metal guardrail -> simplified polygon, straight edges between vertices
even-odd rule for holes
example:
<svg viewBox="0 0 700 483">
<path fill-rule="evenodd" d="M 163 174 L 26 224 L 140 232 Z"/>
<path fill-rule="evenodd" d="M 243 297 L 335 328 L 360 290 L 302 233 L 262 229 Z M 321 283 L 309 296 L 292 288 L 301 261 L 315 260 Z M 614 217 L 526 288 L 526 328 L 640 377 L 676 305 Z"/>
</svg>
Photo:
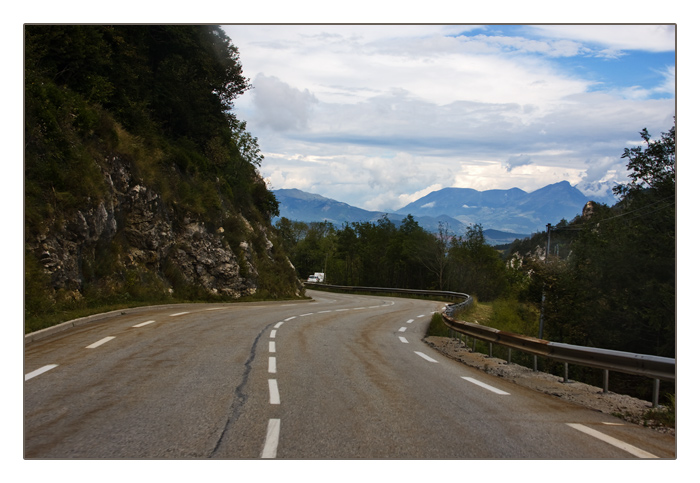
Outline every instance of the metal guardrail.
<svg viewBox="0 0 700 483">
<path fill-rule="evenodd" d="M 538 356 L 544 356 L 561 362 L 608 370 L 675 382 L 675 359 L 655 356 L 552 342 L 531 337 L 511 333 L 472 323 L 458 321 L 443 313 L 443 318 L 447 326 L 456 331 L 478 339 L 512 348 Z"/>
<path fill-rule="evenodd" d="M 654 379 L 654 407 L 658 406 L 658 392 L 659 380 L 676 382 L 676 359 L 670 358 L 559 343 L 503 331 L 478 324 L 453 319 L 454 312 L 473 303 L 473 298 L 467 294 L 454 292 L 370 287 L 354 287 L 323 284 L 307 284 L 316 287 L 349 292 L 396 293 L 462 299 L 462 302 L 448 305 L 442 315 L 444 323 L 452 330 L 477 339 L 515 349 L 537 356 L 542 356 L 567 364 L 573 364 L 605 370 L 604 392 L 607 392 L 608 371 L 619 372 L 647 377 Z"/>
<path fill-rule="evenodd" d="M 428 290 L 407 289 L 374 287 L 350 286 L 344 286 L 321 283 L 309 282 L 304 282 L 304 286 L 310 286 L 322 289 L 326 288 L 348 292 L 350 293 L 355 292 L 380 293 L 391 294 L 391 293 L 413 295 L 417 295 L 431 297 L 436 297 L 460 299 L 464 299 L 461 303 L 449 304 L 448 308 L 453 309 L 466 306 L 473 302 L 472 297 L 467 294 L 457 292 Z"/>
</svg>

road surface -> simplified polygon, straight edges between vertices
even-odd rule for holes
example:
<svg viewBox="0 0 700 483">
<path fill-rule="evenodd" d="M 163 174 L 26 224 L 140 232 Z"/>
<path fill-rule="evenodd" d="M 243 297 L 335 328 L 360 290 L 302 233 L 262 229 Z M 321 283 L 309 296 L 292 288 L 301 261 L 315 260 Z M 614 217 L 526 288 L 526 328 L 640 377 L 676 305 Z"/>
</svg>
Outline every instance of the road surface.
<svg viewBox="0 0 700 483">
<path fill-rule="evenodd" d="M 520 387 L 450 360 L 421 342 L 432 314 L 444 305 L 438 302 L 379 296 L 364 296 L 308 291 L 313 300 L 300 302 L 183 305 L 132 310 L 109 319 L 73 328 L 45 339 L 26 344 L 24 378 L 25 458 L 192 459 L 246 459 L 269 458 L 310 459 L 585 459 L 675 458 L 675 438 Z"/>
</svg>

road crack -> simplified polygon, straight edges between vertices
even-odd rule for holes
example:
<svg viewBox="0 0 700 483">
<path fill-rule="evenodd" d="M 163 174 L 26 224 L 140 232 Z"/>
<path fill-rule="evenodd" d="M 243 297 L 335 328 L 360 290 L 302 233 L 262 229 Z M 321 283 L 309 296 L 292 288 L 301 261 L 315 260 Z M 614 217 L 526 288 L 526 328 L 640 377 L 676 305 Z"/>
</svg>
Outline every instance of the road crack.
<svg viewBox="0 0 700 483">
<path fill-rule="evenodd" d="M 207 457 L 212 458 L 216 456 L 231 426 L 237 421 L 248 398 L 245 390 L 249 380 L 249 376 L 252 369 L 252 364 L 255 359 L 258 343 L 260 339 L 274 323 L 270 323 L 260 331 L 253 342 L 250 353 L 244 364 L 244 370 L 241 382 L 234 390 L 234 397 L 230 407 L 229 416 L 215 445 Z"/>
</svg>

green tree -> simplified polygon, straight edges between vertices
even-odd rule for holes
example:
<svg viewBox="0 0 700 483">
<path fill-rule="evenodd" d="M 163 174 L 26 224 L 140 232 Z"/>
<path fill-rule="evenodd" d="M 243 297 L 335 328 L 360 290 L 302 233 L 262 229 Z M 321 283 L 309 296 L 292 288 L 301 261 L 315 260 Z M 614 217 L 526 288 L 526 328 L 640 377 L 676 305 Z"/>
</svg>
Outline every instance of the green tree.
<svg viewBox="0 0 700 483">
<path fill-rule="evenodd" d="M 359 248 L 359 243 L 356 231 L 346 222 L 342 229 L 337 232 L 337 254 L 341 261 L 342 271 L 339 283 L 343 285 L 359 285 L 359 268 L 357 265 L 357 256 Z"/>
<path fill-rule="evenodd" d="M 648 131 L 645 127 L 640 134 L 646 146 L 639 146 L 632 148 L 625 148 L 622 157 L 629 160 L 627 167 L 631 181 L 613 188 L 613 192 L 625 199 L 646 190 L 652 190 L 662 197 L 675 196 L 676 172 L 676 134 L 674 125 L 668 132 L 662 133 L 660 139 L 652 141 Z"/>
<path fill-rule="evenodd" d="M 641 134 L 646 146 L 624 150 L 623 158 L 629 159 L 630 181 L 614 190 L 623 199 L 612 208 L 596 204 L 586 217 L 578 217 L 568 226 L 557 226 L 558 230 L 567 234 L 575 233 L 570 242 L 571 253 L 566 260 L 551 260 L 547 265 L 532 263 L 524 268 L 531 270 L 533 288 L 545 286 L 546 300 L 544 307 L 546 337 L 570 343 L 671 357 L 675 356 L 675 133 L 673 128 L 667 133 L 663 133 L 659 141 L 651 141 L 646 128 Z M 537 290 L 532 290 L 531 301 L 537 297 Z"/>
<path fill-rule="evenodd" d="M 498 251 L 493 247 L 487 244 L 480 224 L 468 226 L 464 237 L 459 237 L 453 241 L 449 251 L 450 286 L 456 291 L 463 291 L 477 296 L 479 300 L 487 301 L 493 300 L 505 292 L 507 288 L 507 268 Z"/>
<path fill-rule="evenodd" d="M 439 290 L 444 290 L 450 261 L 448 257 L 452 237 L 449 226 L 440 222 L 438 226 L 438 232 L 434 234 L 429 234 L 424 231 L 420 235 L 420 239 L 414 240 L 412 248 L 413 256 L 418 262 L 427 272 L 430 276 L 425 278 L 421 288 L 435 288 Z"/>
</svg>

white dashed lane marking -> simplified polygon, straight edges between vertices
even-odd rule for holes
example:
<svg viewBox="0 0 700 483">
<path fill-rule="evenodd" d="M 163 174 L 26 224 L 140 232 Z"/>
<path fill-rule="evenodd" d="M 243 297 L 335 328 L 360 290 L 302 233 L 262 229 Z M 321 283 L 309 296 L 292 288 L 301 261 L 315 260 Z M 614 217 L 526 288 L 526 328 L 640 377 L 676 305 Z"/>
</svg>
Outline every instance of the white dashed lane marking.
<svg viewBox="0 0 700 483">
<path fill-rule="evenodd" d="M 145 326 L 151 324 L 155 322 L 155 320 L 149 320 L 132 326 L 133 328 L 137 328 Z"/>
<path fill-rule="evenodd" d="M 400 336 L 399 339 L 402 343 L 408 343 L 408 340 L 404 337 Z"/>
<path fill-rule="evenodd" d="M 278 444 L 279 440 L 280 426 L 280 419 L 270 419 L 268 424 L 266 436 L 266 440 L 261 454 L 261 458 L 276 458 Z"/>
<path fill-rule="evenodd" d="M 506 392 L 501 390 L 482 382 L 470 377 L 462 377 L 462 379 L 466 380 L 474 384 L 500 395 L 508 395 L 510 394 Z"/>
<path fill-rule="evenodd" d="M 270 404 L 276 405 L 280 405 L 280 398 L 278 386 L 276 379 L 269 379 L 268 381 L 270 397 Z"/>
<path fill-rule="evenodd" d="M 86 347 L 88 349 L 93 349 L 98 347 L 116 338 L 113 336 L 108 336 Z"/>
<path fill-rule="evenodd" d="M 418 351 L 414 351 L 415 353 L 424 359 L 430 362 L 434 363 L 438 363 L 438 361 L 430 357 L 423 353 Z"/>
<path fill-rule="evenodd" d="M 59 366 L 56 364 L 51 364 L 42 367 L 26 374 L 24 379 L 26 383 L 26 381 L 42 374 Z"/>
<path fill-rule="evenodd" d="M 614 446 L 640 458 L 658 458 L 656 455 L 649 453 L 634 446 L 583 425 L 576 423 L 567 423 L 567 425 L 582 432 Z"/>
</svg>

